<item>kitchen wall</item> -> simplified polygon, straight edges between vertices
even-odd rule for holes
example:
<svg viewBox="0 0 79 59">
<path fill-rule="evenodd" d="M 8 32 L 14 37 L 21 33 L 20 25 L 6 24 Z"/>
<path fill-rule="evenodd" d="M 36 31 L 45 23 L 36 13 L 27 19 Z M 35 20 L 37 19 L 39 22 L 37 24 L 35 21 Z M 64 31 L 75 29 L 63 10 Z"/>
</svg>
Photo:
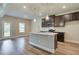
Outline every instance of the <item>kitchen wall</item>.
<svg viewBox="0 0 79 59">
<path fill-rule="evenodd" d="M 56 28 L 58 27 L 55 28 L 57 32 L 58 31 L 63 32 L 61 31 L 65 32 L 65 41 L 76 43 L 79 43 L 79 21 L 73 21 L 71 22 L 66 22 L 66 23 L 65 27 L 60 28 L 62 27 Z"/>
<path fill-rule="evenodd" d="M 34 32 L 39 32 L 41 28 L 41 20 L 42 19 L 38 18 L 36 19 L 36 23 L 33 19 L 31 23 L 32 27 L 31 25 L 31 31 Z"/>
<path fill-rule="evenodd" d="M 79 43 L 79 21 L 76 21 L 66 22 L 65 27 L 52 27 L 42 28 L 41 25 L 41 19 L 37 19 L 37 21 L 36 22 L 32 21 L 32 31 L 35 32 L 39 32 L 43 30 L 43 31 L 47 31 L 52 28 L 52 29 L 56 29 L 54 30 L 61 32 L 65 32 L 65 41 L 76 43 Z"/>
<path fill-rule="evenodd" d="M 1 18 L 0 19 L 0 37 L 3 37 L 3 23 L 5 22 L 9 22 L 11 25 L 11 36 L 17 36 L 22 35 L 27 36 L 28 34 L 31 30 L 31 21 L 27 19 L 23 19 L 15 17 L 9 16 L 5 16 Z M 19 24 L 20 22 L 23 23 L 21 22 L 25 23 L 25 32 L 23 33 L 19 33 Z"/>
</svg>

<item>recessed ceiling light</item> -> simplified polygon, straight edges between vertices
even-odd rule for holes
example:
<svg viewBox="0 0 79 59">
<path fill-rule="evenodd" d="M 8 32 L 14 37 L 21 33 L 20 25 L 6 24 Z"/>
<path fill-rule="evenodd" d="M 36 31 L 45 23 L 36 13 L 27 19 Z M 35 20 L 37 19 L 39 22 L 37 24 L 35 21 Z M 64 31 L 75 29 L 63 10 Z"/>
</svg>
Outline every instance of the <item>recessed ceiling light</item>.
<svg viewBox="0 0 79 59">
<path fill-rule="evenodd" d="M 36 19 L 34 17 L 34 22 L 36 22 Z"/>
<path fill-rule="evenodd" d="M 25 8 L 26 8 L 26 6 L 22 7 Z"/>
<path fill-rule="evenodd" d="M 67 7 L 65 5 L 61 7 L 64 9 Z"/>
</svg>

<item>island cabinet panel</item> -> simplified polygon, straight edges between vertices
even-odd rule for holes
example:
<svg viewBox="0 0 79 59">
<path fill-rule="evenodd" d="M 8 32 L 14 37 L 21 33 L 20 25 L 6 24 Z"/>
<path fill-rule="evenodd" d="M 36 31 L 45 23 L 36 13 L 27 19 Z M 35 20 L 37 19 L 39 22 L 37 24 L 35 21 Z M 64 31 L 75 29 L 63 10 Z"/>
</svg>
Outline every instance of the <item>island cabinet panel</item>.
<svg viewBox="0 0 79 59">
<path fill-rule="evenodd" d="M 29 42 L 30 44 L 35 46 L 46 51 L 50 52 L 51 53 L 55 53 L 57 46 L 57 33 L 49 33 L 51 32 L 47 33 L 41 33 L 43 32 L 38 33 L 32 32 L 30 33 L 29 34 Z"/>
<path fill-rule="evenodd" d="M 55 24 L 54 22 L 55 25 L 53 26 L 58 27 L 64 27 L 65 25 L 65 21 L 63 17 L 63 15 L 61 16 L 56 16 L 55 19 Z"/>
</svg>

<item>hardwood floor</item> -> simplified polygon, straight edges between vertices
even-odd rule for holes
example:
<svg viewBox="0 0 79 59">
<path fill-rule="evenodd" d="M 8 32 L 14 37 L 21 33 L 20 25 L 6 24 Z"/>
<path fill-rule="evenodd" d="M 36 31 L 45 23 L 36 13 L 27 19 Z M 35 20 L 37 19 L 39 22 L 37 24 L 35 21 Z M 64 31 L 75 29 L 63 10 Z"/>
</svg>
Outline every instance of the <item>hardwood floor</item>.
<svg viewBox="0 0 79 59">
<path fill-rule="evenodd" d="M 53 54 L 50 53 L 41 49 L 39 49 L 29 44 L 29 40 L 28 37 L 20 37 L 22 38 L 11 39 L 5 40 L 1 40 L 0 43 L 0 55 L 78 55 L 79 53 L 79 44 L 76 44 L 65 42 L 66 43 L 58 42 L 58 48 L 57 48 L 55 53 Z"/>
</svg>

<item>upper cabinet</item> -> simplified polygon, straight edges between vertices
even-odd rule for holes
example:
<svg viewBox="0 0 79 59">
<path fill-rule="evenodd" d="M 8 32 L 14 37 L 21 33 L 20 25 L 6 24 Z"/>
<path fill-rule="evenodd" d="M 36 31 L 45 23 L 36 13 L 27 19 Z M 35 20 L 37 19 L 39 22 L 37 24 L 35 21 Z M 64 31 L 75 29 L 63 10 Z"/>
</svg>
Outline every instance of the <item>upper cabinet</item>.
<svg viewBox="0 0 79 59">
<path fill-rule="evenodd" d="M 58 16 L 55 16 L 55 27 L 64 27 L 65 26 L 65 22 L 74 21 L 75 21 L 79 20 L 79 12 L 73 12 L 75 13 L 70 13 Z"/>
<path fill-rule="evenodd" d="M 74 12 L 76 13 L 72 13 L 72 21 L 79 20 L 79 12 Z"/>
<path fill-rule="evenodd" d="M 54 26 L 54 19 L 55 17 L 56 16 L 52 15 L 48 17 L 50 18 L 48 20 L 44 19 L 46 18 L 42 19 L 42 27 L 50 27 Z"/>
<path fill-rule="evenodd" d="M 64 20 L 67 22 L 68 21 L 72 21 L 72 14 L 66 14 L 64 15 L 63 16 Z"/>
<path fill-rule="evenodd" d="M 42 22 L 42 27 L 47 27 L 46 21 L 43 17 Z"/>
<path fill-rule="evenodd" d="M 75 13 L 65 14 L 64 17 L 65 21 L 74 21 L 79 20 L 79 12 L 73 12 Z"/>
<path fill-rule="evenodd" d="M 51 26 L 56 27 L 64 27 L 65 26 L 65 22 L 74 21 L 75 21 L 79 20 L 79 12 L 73 12 L 75 13 L 70 13 L 58 16 L 53 15 L 49 16 L 49 20 L 43 19 L 42 20 L 42 27 L 53 27 Z"/>
<path fill-rule="evenodd" d="M 65 25 L 65 21 L 63 17 L 63 15 L 61 16 L 56 16 L 55 19 L 55 24 L 54 22 L 55 25 L 53 26 L 58 27 L 64 27 Z"/>
</svg>

